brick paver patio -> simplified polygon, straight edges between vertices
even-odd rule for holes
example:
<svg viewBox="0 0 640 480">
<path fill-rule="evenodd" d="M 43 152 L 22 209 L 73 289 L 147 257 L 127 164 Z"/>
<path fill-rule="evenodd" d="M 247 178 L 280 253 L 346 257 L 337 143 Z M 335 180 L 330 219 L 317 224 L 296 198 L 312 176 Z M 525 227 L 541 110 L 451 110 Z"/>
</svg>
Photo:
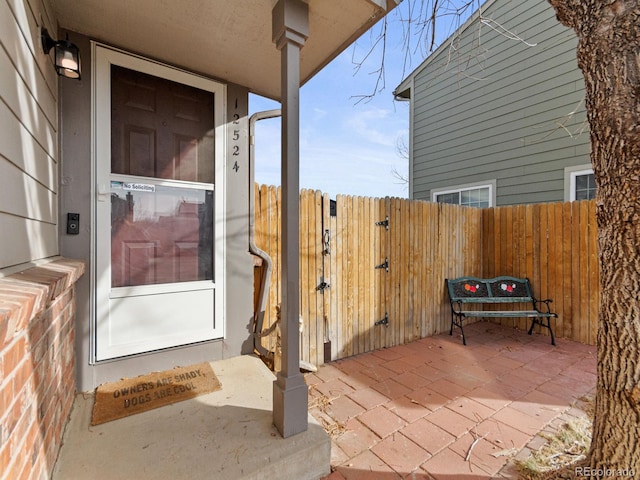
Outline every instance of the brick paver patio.
<svg viewBox="0 0 640 480">
<path fill-rule="evenodd" d="M 596 348 L 558 338 L 556 347 L 551 346 L 549 337 L 525 332 L 489 323 L 482 322 L 464 327 L 468 345 L 464 347 L 459 337 L 446 334 L 430 337 L 408 344 L 359 355 L 322 366 L 317 373 L 307 375 L 310 411 L 325 427 L 332 437 L 331 480 L 380 479 L 461 479 L 518 478 L 510 459 L 517 455 L 526 456 L 531 448 L 540 444 L 539 432 L 556 428 L 573 416 L 585 414 L 574 406 L 579 399 L 594 392 L 596 379 Z"/>
</svg>

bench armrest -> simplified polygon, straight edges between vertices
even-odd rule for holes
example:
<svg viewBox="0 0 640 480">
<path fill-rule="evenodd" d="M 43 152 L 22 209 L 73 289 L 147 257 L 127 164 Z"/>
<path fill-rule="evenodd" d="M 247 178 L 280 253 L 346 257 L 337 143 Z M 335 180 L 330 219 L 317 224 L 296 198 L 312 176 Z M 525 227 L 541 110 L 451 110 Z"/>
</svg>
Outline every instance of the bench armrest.
<svg viewBox="0 0 640 480">
<path fill-rule="evenodd" d="M 532 298 L 533 305 L 536 310 L 540 311 L 538 305 L 539 304 L 544 304 L 546 308 L 546 313 L 552 313 L 550 308 L 550 304 L 554 301 L 551 299 L 547 299 L 539 300 L 535 298 Z"/>
</svg>

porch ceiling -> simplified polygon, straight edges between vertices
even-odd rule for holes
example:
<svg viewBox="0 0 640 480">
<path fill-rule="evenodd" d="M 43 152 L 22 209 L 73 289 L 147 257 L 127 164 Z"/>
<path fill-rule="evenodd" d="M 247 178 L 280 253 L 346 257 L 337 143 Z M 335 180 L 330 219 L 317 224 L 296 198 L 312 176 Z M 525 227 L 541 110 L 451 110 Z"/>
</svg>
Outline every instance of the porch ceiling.
<svg viewBox="0 0 640 480">
<path fill-rule="evenodd" d="M 78 32 L 105 43 L 215 78 L 248 87 L 252 92 L 276 99 L 280 97 L 280 56 L 272 40 L 271 12 L 276 0 L 108 0 L 50 0 L 60 28 Z M 397 4 L 400 0 L 309 0 L 309 38 L 301 52 L 301 78 L 303 83 L 308 80 Z"/>
</svg>

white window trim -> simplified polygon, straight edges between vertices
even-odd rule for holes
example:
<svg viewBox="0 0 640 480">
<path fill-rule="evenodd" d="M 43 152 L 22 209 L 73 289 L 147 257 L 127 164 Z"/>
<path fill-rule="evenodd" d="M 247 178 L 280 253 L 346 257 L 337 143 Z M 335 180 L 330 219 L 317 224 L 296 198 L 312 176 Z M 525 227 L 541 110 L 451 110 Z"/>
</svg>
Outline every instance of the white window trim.
<svg viewBox="0 0 640 480">
<path fill-rule="evenodd" d="M 496 179 L 459 185 L 439 188 L 435 189 L 431 189 L 431 197 L 433 202 L 437 202 L 437 196 L 450 193 L 458 193 L 463 191 L 484 188 L 489 188 L 489 207 L 494 207 L 496 203 Z"/>
<path fill-rule="evenodd" d="M 576 187 L 576 177 L 583 175 L 588 175 L 594 173 L 591 164 L 584 164 L 580 165 L 571 167 L 566 167 L 564 170 L 564 197 L 565 201 L 575 201 Z"/>
</svg>

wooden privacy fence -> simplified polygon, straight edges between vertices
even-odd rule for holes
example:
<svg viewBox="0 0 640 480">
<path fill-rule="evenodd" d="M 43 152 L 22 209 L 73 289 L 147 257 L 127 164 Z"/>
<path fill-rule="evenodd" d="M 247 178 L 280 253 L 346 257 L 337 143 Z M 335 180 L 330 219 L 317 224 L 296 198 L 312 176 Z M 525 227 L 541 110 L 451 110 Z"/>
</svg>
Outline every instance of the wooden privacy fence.
<svg viewBox="0 0 640 480">
<path fill-rule="evenodd" d="M 504 274 L 530 278 L 536 298 L 553 298 L 552 308 L 559 316 L 552 324 L 558 337 L 563 337 L 583 343 L 595 345 L 600 296 L 599 281 L 599 262 L 597 250 L 597 229 L 595 213 L 595 200 L 584 201 L 522 205 L 483 209 L 482 275 L 489 277 Z M 520 328 L 524 330 L 526 319 L 515 320 Z M 501 322 L 510 326 L 514 320 L 506 319 Z"/>
<path fill-rule="evenodd" d="M 317 191 L 302 190 L 300 198 L 300 305 L 303 327 L 300 337 L 301 359 L 319 366 L 330 359 L 334 360 L 381 348 L 402 344 L 449 330 L 450 311 L 443 280 L 464 275 L 485 276 L 504 275 L 529 276 L 537 296 L 552 297 L 559 316 L 556 326 L 558 335 L 593 344 L 598 305 L 598 269 L 594 201 L 481 209 L 395 198 L 373 198 L 338 195 L 335 201 Z M 280 188 L 256 185 L 255 206 L 255 238 L 257 246 L 272 256 L 273 268 L 263 328 L 269 327 L 276 319 L 276 307 L 280 302 L 281 255 L 280 228 Z M 275 334 L 261 339 L 265 348 L 275 350 Z M 508 319 L 506 324 L 526 328 L 522 321 Z"/>
</svg>

